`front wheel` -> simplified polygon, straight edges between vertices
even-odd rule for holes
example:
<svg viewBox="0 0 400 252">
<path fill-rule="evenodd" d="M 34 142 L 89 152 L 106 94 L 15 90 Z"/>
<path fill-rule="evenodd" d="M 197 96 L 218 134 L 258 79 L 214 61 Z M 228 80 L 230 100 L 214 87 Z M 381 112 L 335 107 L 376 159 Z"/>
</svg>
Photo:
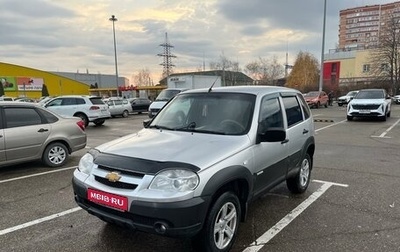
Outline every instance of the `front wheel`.
<svg viewBox="0 0 400 252">
<path fill-rule="evenodd" d="M 288 189 L 293 193 L 297 194 L 305 192 L 310 182 L 312 163 L 310 155 L 306 153 L 301 163 L 301 165 L 299 171 L 296 176 L 287 179 L 286 182 Z"/>
<path fill-rule="evenodd" d="M 47 166 L 52 167 L 58 167 L 63 165 L 66 161 L 68 157 L 69 153 L 67 148 L 63 143 L 57 142 L 51 144 L 47 146 L 42 156 L 42 160 Z"/>
<path fill-rule="evenodd" d="M 233 245 L 237 234 L 241 212 L 239 198 L 232 192 L 229 191 L 222 194 L 215 202 L 212 206 L 205 221 L 203 229 L 200 234 L 195 237 L 193 241 L 196 248 L 200 249 L 200 251 L 215 252 L 220 252 L 229 251 Z"/>
<path fill-rule="evenodd" d="M 353 116 L 347 116 L 347 120 L 350 121 L 352 121 L 353 120 Z"/>
</svg>

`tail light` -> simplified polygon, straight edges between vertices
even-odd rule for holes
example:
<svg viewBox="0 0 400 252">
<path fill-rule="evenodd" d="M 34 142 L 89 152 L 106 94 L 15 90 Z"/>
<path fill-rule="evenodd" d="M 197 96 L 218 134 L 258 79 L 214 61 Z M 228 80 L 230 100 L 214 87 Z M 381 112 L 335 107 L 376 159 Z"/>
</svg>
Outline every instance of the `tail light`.
<svg viewBox="0 0 400 252">
<path fill-rule="evenodd" d="M 98 110 L 101 108 L 98 106 L 91 106 L 89 110 Z"/>
<path fill-rule="evenodd" d="M 83 120 L 81 120 L 77 122 L 78 127 L 82 129 L 81 130 L 85 131 L 85 124 Z"/>
</svg>

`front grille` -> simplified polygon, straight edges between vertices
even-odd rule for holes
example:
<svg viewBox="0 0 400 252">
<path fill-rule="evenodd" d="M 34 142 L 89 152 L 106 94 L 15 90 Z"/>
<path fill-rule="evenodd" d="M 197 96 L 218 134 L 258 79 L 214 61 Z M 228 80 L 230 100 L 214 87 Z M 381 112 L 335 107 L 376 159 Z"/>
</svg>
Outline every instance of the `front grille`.
<svg viewBox="0 0 400 252">
<path fill-rule="evenodd" d="M 131 184 L 118 181 L 114 182 L 112 182 L 105 178 L 97 176 L 95 176 L 95 180 L 100 183 L 111 187 L 123 189 L 127 189 L 134 190 L 139 185 L 133 184 Z"/>
<path fill-rule="evenodd" d="M 106 170 L 112 172 L 119 172 L 119 173 L 128 175 L 136 177 L 143 178 L 144 176 L 144 174 L 138 172 L 126 170 L 125 169 L 115 168 L 107 167 L 109 166 L 98 165 L 98 168 L 104 170 Z"/>
<path fill-rule="evenodd" d="M 380 106 L 380 104 L 370 104 L 364 105 L 358 104 L 354 104 L 352 105 L 353 109 L 362 110 L 375 110 L 379 108 Z"/>
</svg>

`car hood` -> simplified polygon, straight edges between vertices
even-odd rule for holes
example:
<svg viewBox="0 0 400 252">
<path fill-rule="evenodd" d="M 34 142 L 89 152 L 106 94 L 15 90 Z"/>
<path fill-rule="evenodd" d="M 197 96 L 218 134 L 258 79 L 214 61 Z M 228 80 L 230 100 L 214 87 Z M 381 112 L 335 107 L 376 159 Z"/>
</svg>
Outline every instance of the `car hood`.
<svg viewBox="0 0 400 252">
<path fill-rule="evenodd" d="M 342 100 L 346 99 L 349 99 L 353 97 L 354 96 L 350 96 L 344 95 L 346 96 L 341 96 L 337 99 L 344 99 Z"/>
<path fill-rule="evenodd" d="M 385 103 L 385 99 L 354 99 L 350 102 L 353 106 L 353 104 L 380 104 Z"/>
<path fill-rule="evenodd" d="M 318 97 L 305 97 L 306 102 L 307 101 L 310 101 L 316 99 L 318 99 Z"/>
<path fill-rule="evenodd" d="M 170 161 L 181 162 L 192 164 L 200 168 L 208 167 L 246 148 L 250 145 L 250 141 L 247 135 L 239 136 L 232 136 L 197 133 L 177 131 L 150 129 L 143 129 L 137 133 L 128 135 L 123 137 L 101 145 L 95 148 L 104 153 L 137 158 L 150 160 L 154 160 L 162 162 Z"/>
</svg>

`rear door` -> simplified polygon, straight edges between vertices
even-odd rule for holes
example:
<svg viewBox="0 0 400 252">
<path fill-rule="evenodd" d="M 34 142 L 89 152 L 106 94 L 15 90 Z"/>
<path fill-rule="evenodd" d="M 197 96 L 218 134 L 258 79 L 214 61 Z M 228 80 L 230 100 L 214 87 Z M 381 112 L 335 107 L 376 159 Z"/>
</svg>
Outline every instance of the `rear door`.
<svg viewBox="0 0 400 252">
<path fill-rule="evenodd" d="M 51 126 L 44 121 L 42 119 L 38 113 L 34 108 L 11 107 L 7 108 L 4 108 L 5 121 L 4 138 L 5 140 L 6 156 L 7 161 L 13 161 L 17 160 L 21 161 L 34 159 L 40 157 L 43 144 L 51 133 Z"/>
<path fill-rule="evenodd" d="M 305 102 L 300 95 L 292 94 L 294 95 L 286 95 L 282 97 L 282 99 L 285 109 L 285 116 L 287 124 L 287 131 L 286 131 L 288 142 L 289 165 L 289 169 L 296 167 L 299 164 L 303 154 L 303 147 L 307 140 L 310 136 L 312 132 L 309 121 L 310 121 L 310 112 L 308 106 L 305 105 Z"/>
</svg>

